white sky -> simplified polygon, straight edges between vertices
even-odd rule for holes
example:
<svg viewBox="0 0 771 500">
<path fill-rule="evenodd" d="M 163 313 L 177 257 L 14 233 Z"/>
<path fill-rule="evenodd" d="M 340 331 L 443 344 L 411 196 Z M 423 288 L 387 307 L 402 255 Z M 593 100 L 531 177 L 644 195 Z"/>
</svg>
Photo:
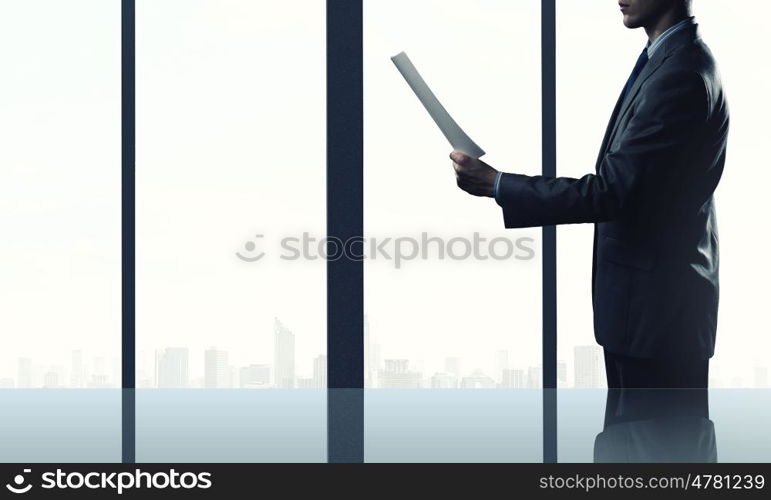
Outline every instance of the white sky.
<svg viewBox="0 0 771 500">
<path fill-rule="evenodd" d="M 0 1 L 0 60 L 4 69 L 0 84 L 0 322 L 0 377 L 16 376 L 16 357 L 29 356 L 36 362 L 70 365 L 70 350 L 78 348 L 105 356 L 120 356 L 120 12 L 118 1 L 90 0 L 17 2 L 5 0 Z"/>
<path fill-rule="evenodd" d="M 276 316 L 296 334 L 297 374 L 310 377 L 313 357 L 326 352 L 326 274 L 324 262 L 279 262 L 275 251 L 258 263 L 244 263 L 234 255 L 258 234 L 265 234 L 264 252 L 278 248 L 278 239 L 308 231 L 320 237 L 325 234 L 326 109 L 325 100 L 325 2 L 306 0 L 233 1 L 142 0 L 137 6 L 137 347 L 148 352 L 170 345 L 191 348 L 191 377 L 202 373 L 203 350 L 211 346 L 229 351 L 231 364 L 273 363 L 273 321 Z"/>
</svg>

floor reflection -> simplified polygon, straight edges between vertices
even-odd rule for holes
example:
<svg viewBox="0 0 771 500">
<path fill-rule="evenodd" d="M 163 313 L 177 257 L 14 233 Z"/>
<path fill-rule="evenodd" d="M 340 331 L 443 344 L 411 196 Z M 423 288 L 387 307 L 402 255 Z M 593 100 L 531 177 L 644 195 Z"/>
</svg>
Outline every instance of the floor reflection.
<svg viewBox="0 0 771 500">
<path fill-rule="evenodd" d="M 120 462 L 122 432 L 121 423 L 121 394 L 119 390 L 101 389 L 0 389 L 0 462 L 31 463 L 41 462 L 56 463 L 81 462 Z"/>
<path fill-rule="evenodd" d="M 717 462 L 717 449 L 714 423 L 709 419 L 708 391 L 700 389 L 617 389 L 608 391 L 605 410 L 604 429 L 597 436 L 594 443 L 594 461 L 598 463 L 617 462 L 629 463 L 646 462 Z"/>
<path fill-rule="evenodd" d="M 539 462 L 543 461 L 543 393 L 537 389 L 366 389 L 364 395 L 364 458 L 366 462 L 461 462 L 502 463 Z"/>
<path fill-rule="evenodd" d="M 132 456 L 139 462 L 550 462 L 771 462 L 771 433 L 767 432 L 771 415 L 771 391 L 766 389 L 670 390 L 621 389 L 609 391 L 597 389 L 531 390 L 516 389 L 462 390 L 383 389 L 209 390 L 139 390 L 127 394 L 117 390 L 0 389 L 0 462 L 116 462 Z"/>
</svg>

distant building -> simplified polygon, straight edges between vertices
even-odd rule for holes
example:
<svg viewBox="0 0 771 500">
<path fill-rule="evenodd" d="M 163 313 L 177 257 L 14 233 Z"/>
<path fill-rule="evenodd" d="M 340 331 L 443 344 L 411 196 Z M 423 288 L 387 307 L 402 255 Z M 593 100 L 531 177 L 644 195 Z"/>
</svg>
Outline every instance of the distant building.
<svg viewBox="0 0 771 500">
<path fill-rule="evenodd" d="M 105 365 L 106 365 L 104 356 L 98 356 L 93 358 L 93 364 L 94 368 L 93 370 L 94 374 L 101 376 L 102 375 L 106 375 Z"/>
<path fill-rule="evenodd" d="M 184 388 L 189 386 L 188 362 L 189 358 L 189 352 L 187 348 L 167 348 L 160 352 L 156 352 L 155 372 L 156 384 L 157 388 Z"/>
<path fill-rule="evenodd" d="M 601 383 L 601 367 L 602 351 L 600 347 L 596 345 L 588 345 L 584 346 L 574 346 L 574 386 L 577 388 L 599 388 Z"/>
<path fill-rule="evenodd" d="M 59 374 L 54 371 L 49 371 L 44 374 L 43 388 L 58 388 L 60 385 L 59 378 Z"/>
<path fill-rule="evenodd" d="M 457 357 L 446 357 L 444 363 L 444 372 L 454 375 L 458 379 L 460 379 L 462 374 L 462 363 L 461 358 Z"/>
<path fill-rule="evenodd" d="M 87 385 L 90 388 L 110 388 L 109 378 L 107 374 L 101 373 L 93 373 Z"/>
<path fill-rule="evenodd" d="M 121 384 L 121 363 L 119 359 L 112 356 L 110 366 L 110 383 L 111 387 L 119 387 Z M 135 383 L 139 383 L 138 376 L 135 372 Z M 64 378 L 62 374 L 62 379 Z"/>
<path fill-rule="evenodd" d="M 753 372 L 753 386 L 756 388 L 765 388 L 769 387 L 769 378 L 768 367 L 764 366 L 759 366 L 755 365 Z"/>
<path fill-rule="evenodd" d="M 71 354 L 71 363 L 70 386 L 74 388 L 80 388 L 85 386 L 86 380 L 86 375 L 85 364 L 84 366 L 82 351 L 78 350 L 73 350 Z"/>
<path fill-rule="evenodd" d="M 223 350 L 219 350 L 213 347 L 205 351 L 204 376 L 204 388 L 226 388 L 231 386 L 227 352 Z"/>
<path fill-rule="evenodd" d="M 313 387 L 318 388 L 327 388 L 327 357 L 324 355 L 320 355 L 314 358 L 313 365 Z"/>
<path fill-rule="evenodd" d="M 274 325 L 274 386 L 280 388 L 291 388 L 295 386 L 295 337 L 293 333 L 276 318 Z"/>
<path fill-rule="evenodd" d="M 314 387 L 314 382 L 313 378 L 300 377 L 296 377 L 296 387 L 302 389 L 309 389 Z"/>
<path fill-rule="evenodd" d="M 496 369 L 495 373 L 495 377 L 498 382 L 502 382 L 503 378 L 503 372 L 509 368 L 509 352 L 506 350 L 500 350 L 496 352 L 495 365 Z"/>
<path fill-rule="evenodd" d="M 371 332 L 368 316 L 364 316 L 364 339 L 365 383 L 365 387 L 378 387 L 378 374 L 381 367 L 380 348 Z M 325 381 L 322 387 L 326 387 L 326 381 Z"/>
<path fill-rule="evenodd" d="M 385 359 L 385 369 L 380 371 L 379 378 L 381 388 L 420 388 L 422 384 L 422 376 L 420 372 L 413 372 L 408 369 L 408 360 L 400 359 Z"/>
<path fill-rule="evenodd" d="M 568 383 L 567 378 L 567 366 L 566 362 L 562 360 L 557 360 L 557 388 L 567 387 Z"/>
<path fill-rule="evenodd" d="M 532 366 L 528 367 L 527 378 L 527 383 L 526 387 L 531 389 L 542 388 L 542 375 L 543 371 L 540 366 Z"/>
<path fill-rule="evenodd" d="M 240 370 L 239 379 L 239 384 L 241 388 L 264 388 L 270 385 L 271 366 L 267 364 L 253 364 L 246 367 L 242 367 Z"/>
<path fill-rule="evenodd" d="M 461 378 L 460 388 L 495 388 L 496 384 L 495 380 L 478 369 L 473 371 L 471 375 Z"/>
<path fill-rule="evenodd" d="M 721 369 L 719 364 L 710 362 L 709 373 L 708 387 L 713 388 L 720 388 L 724 387 L 724 383 L 723 379 L 721 375 Z"/>
<path fill-rule="evenodd" d="M 431 378 L 430 384 L 432 389 L 437 389 L 458 388 L 458 378 L 454 374 L 444 373 L 435 373 Z"/>
<path fill-rule="evenodd" d="M 145 389 L 149 388 L 153 388 L 152 382 L 149 378 L 145 377 L 138 377 L 137 384 L 137 388 Z"/>
<path fill-rule="evenodd" d="M 499 385 L 503 388 L 526 388 L 526 382 L 525 371 L 522 369 L 507 369 L 503 371 L 501 385 Z"/>
<path fill-rule="evenodd" d="M 11 378 L 0 378 L 0 389 L 6 389 L 13 388 L 15 387 L 15 383 L 13 379 Z"/>
<path fill-rule="evenodd" d="M 17 379 L 19 388 L 29 388 L 33 387 L 33 369 L 32 360 L 29 358 L 18 358 L 18 375 Z"/>
</svg>

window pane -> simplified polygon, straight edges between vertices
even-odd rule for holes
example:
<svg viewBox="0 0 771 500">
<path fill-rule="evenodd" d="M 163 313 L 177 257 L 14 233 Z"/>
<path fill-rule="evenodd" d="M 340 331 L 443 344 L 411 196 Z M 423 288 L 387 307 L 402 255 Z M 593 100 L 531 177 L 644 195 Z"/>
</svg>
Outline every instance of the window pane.
<svg viewBox="0 0 771 500">
<path fill-rule="evenodd" d="M 0 405 L 3 409 L 0 425 L 0 461 L 89 462 L 120 460 L 120 394 L 103 391 L 8 391 L 12 388 L 99 388 L 120 386 L 121 280 L 121 227 L 120 2 L 116 0 L 30 1 L 0 3 L 0 60 L 4 61 L 0 88 L 0 229 L 0 327 L 4 341 L 0 357 Z"/>
<path fill-rule="evenodd" d="M 286 370 L 284 385 L 303 385 L 312 377 L 314 357 L 325 354 L 325 266 L 322 260 L 287 259 L 293 255 L 281 246 L 282 238 L 325 235 L 325 87 L 324 8 L 315 1 L 202 1 L 165 0 L 137 2 L 137 322 L 141 386 L 164 385 L 164 368 L 187 360 L 188 387 L 205 386 L 207 362 L 214 386 L 238 387 L 241 381 L 258 386 L 266 374 L 258 365 L 268 365 L 271 385 L 276 371 Z M 289 353 L 275 367 L 274 353 L 285 346 Z M 266 256 L 254 262 L 246 262 L 262 253 Z M 154 375 L 156 353 L 160 372 Z"/>
<path fill-rule="evenodd" d="M 318 255 L 318 241 L 325 235 L 325 121 L 325 3 L 312 0 L 273 0 L 256 2 L 245 0 L 145 0 L 137 2 L 137 306 L 138 386 L 168 388 L 299 388 L 325 386 L 324 357 L 326 353 L 326 264 Z M 169 434 L 168 448 L 159 450 L 150 437 L 174 427 L 177 408 L 194 406 L 202 412 L 216 400 L 234 411 L 258 396 L 225 396 L 206 391 L 197 396 L 170 390 L 166 399 L 149 393 L 138 395 L 138 459 L 169 458 L 181 429 Z M 226 435 L 210 455 L 215 460 L 266 460 L 258 444 L 242 448 L 237 436 L 253 435 L 251 427 Z M 283 410 L 311 416 L 320 412 L 303 412 L 301 394 L 296 403 Z M 199 419 L 202 428 L 186 428 L 195 433 L 217 432 L 214 425 Z M 303 238 L 316 241 L 305 254 L 301 254 Z M 195 435 L 201 451 L 208 441 Z M 243 418 L 245 426 L 260 425 Z M 322 420 L 311 423 L 321 431 Z"/>
<path fill-rule="evenodd" d="M 382 243 L 383 252 L 372 253 L 365 263 L 366 369 L 367 387 L 453 387 L 540 386 L 541 326 L 541 275 L 540 228 L 504 231 L 501 210 L 492 199 L 474 199 L 458 189 L 448 154 L 452 150 L 388 58 L 404 50 L 443 103 L 467 132 L 488 152 L 483 159 L 498 169 L 530 174 L 540 173 L 540 90 L 539 1 L 391 1 L 369 0 L 364 3 L 365 139 L 365 230 L 370 249 Z"/>
<path fill-rule="evenodd" d="M 3 233 L 0 329 L 14 341 L 2 351 L 3 384 L 20 387 L 110 385 L 119 384 L 120 332 L 120 249 L 120 19 L 119 2 L 73 1 L 66 6 L 58 2 L 40 0 L 21 3 L 2 3 L 0 19 L 0 50 L 6 67 L 3 78 L 0 161 L 3 165 L 0 198 Z"/>
<path fill-rule="evenodd" d="M 365 261 L 365 386 L 372 389 L 365 396 L 365 461 L 541 461 L 541 392 L 523 391 L 514 398 L 509 392 L 434 391 L 419 397 L 413 390 L 382 391 L 378 389 L 511 388 L 541 388 L 541 229 L 504 230 L 501 210 L 492 199 L 474 198 L 458 189 L 449 154 L 452 150 L 389 58 L 404 50 L 440 100 L 469 135 L 488 153 L 482 159 L 502 171 L 540 174 L 540 2 L 485 0 L 368 0 L 364 2 L 364 221 L 367 257 Z M 509 416 L 493 423 L 483 416 L 492 413 Z"/>
</svg>

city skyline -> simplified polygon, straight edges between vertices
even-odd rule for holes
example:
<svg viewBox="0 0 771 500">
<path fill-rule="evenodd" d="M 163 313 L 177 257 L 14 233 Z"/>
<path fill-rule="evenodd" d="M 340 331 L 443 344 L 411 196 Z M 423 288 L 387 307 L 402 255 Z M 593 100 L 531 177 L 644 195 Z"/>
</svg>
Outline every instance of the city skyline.
<svg viewBox="0 0 771 500">
<path fill-rule="evenodd" d="M 306 372 L 298 375 L 295 371 L 294 333 L 276 318 L 275 326 L 274 364 L 252 363 L 241 365 L 229 363 L 229 352 L 212 346 L 199 353 L 204 359 L 204 372 L 192 375 L 189 370 L 191 350 L 186 347 L 165 347 L 155 351 L 152 373 L 148 373 L 146 362 L 137 372 L 137 388 L 204 388 L 208 389 L 233 388 L 326 388 L 327 355 L 320 354 L 314 357 Z M 459 356 L 444 357 L 442 370 L 433 372 L 421 370 L 422 361 L 405 358 L 379 358 L 380 347 L 373 341 L 367 321 L 365 325 L 365 388 L 424 388 L 437 389 L 512 388 L 533 389 L 542 387 L 541 366 L 511 366 L 508 350 L 498 350 L 491 357 L 492 370 L 478 367 L 464 368 L 464 359 Z M 113 357 L 108 365 L 106 356 L 92 356 L 88 363 L 82 349 L 70 352 L 70 367 L 60 364 L 46 366 L 35 364 L 31 357 L 18 357 L 16 377 L 0 377 L 0 388 L 119 388 L 118 358 Z M 597 345 L 574 346 L 572 361 L 557 361 L 558 388 L 605 388 L 602 347 Z M 769 366 L 754 364 L 747 379 L 734 376 L 728 381 L 722 380 L 719 366 L 712 370 L 709 383 L 712 388 L 730 387 L 769 388 Z"/>
<path fill-rule="evenodd" d="M 147 367 L 147 352 L 140 351 L 137 356 L 137 372 L 136 387 L 141 388 L 204 388 L 209 389 L 232 388 L 326 388 L 327 358 L 325 354 L 317 354 L 301 365 L 305 371 L 297 371 L 296 336 L 292 329 L 278 318 L 273 317 L 273 364 L 251 360 L 246 363 L 233 363 L 228 350 L 210 346 L 199 353 L 203 359 L 203 372 L 191 373 L 191 348 L 182 346 L 171 346 L 155 349 L 151 368 Z M 469 364 L 460 356 L 444 356 L 438 364 L 442 369 L 424 370 L 425 360 L 399 356 L 385 357 L 370 324 L 369 318 L 364 316 L 364 388 L 429 388 L 438 389 L 461 388 L 514 388 L 533 389 L 542 387 L 542 370 L 540 365 L 518 365 L 511 363 L 510 350 L 500 349 L 490 354 L 488 365 Z M 0 388 L 114 388 L 120 386 L 119 358 L 94 355 L 88 363 L 82 349 L 71 350 L 69 370 L 64 363 L 48 365 L 36 364 L 30 356 L 18 357 L 16 377 L 0 377 Z M 606 388 L 602 346 L 593 344 L 573 346 L 571 362 L 561 359 L 557 361 L 557 388 Z M 723 379 L 719 365 L 713 365 L 709 382 L 710 387 L 769 388 L 769 367 L 756 362 L 743 377 L 734 375 L 727 381 Z"/>
</svg>

